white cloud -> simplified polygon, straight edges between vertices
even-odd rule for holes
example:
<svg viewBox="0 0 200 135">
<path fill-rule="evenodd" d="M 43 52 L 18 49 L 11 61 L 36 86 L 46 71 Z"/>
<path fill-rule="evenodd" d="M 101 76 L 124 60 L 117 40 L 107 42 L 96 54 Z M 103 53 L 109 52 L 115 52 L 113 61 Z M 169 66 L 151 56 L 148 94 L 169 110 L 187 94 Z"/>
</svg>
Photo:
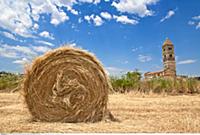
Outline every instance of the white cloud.
<svg viewBox="0 0 200 135">
<path fill-rule="evenodd" d="M 42 37 L 48 38 L 53 40 L 54 38 L 52 34 L 51 35 L 48 31 L 44 31 L 38 34 Z"/>
<path fill-rule="evenodd" d="M 36 56 L 37 54 L 28 47 L 22 46 L 18 46 L 20 45 L 14 46 L 4 45 L 2 46 L 8 50 L 13 50 L 17 52 L 31 56 Z"/>
<path fill-rule="evenodd" d="M 78 0 L 81 2 L 92 3 L 94 1 L 92 0 Z"/>
<path fill-rule="evenodd" d="M 29 31 L 29 28 L 31 28 L 33 24 L 31 19 L 29 15 L 30 11 L 28 5 L 28 1 L 27 3 L 23 1 L 19 1 L 5 0 L 1 0 L 0 5 L 0 26 L 7 30 L 12 31 L 22 36 L 26 37 L 30 37 L 31 35 Z"/>
<path fill-rule="evenodd" d="M 42 44 L 50 46 L 54 46 L 55 45 L 51 43 L 46 41 L 41 40 L 37 40 L 33 42 L 37 43 Z"/>
<path fill-rule="evenodd" d="M 188 25 L 195 26 L 196 29 L 200 29 L 200 14 L 199 16 L 195 16 L 191 18 L 193 19 L 189 21 L 188 24 Z"/>
<path fill-rule="evenodd" d="M 37 1 L 33 0 L 27 1 L 20 1 L 6 0 L 2 0 L 0 3 L 0 13 L 1 11 L 0 18 L 0 26 L 7 30 L 12 31 L 24 37 L 32 37 L 33 31 L 30 29 L 35 27 L 33 22 L 37 22 L 39 20 L 40 16 L 42 13 L 51 15 L 51 23 L 56 24 L 56 25 L 67 20 L 68 19 L 66 15 L 62 10 L 57 8 L 56 5 L 60 7 L 63 6 L 68 6 L 72 4 L 72 2 L 64 2 L 57 0 L 49 0 Z"/>
<path fill-rule="evenodd" d="M 63 9 L 64 8 L 65 8 L 70 12 L 75 15 L 79 15 L 79 12 L 72 7 L 76 4 L 85 3 L 97 4 L 101 2 L 101 0 L 41 0 L 43 1 L 35 0 L 31 0 L 27 1 L 21 0 L 22 1 L 5 0 L 1 0 L 0 3 L 0 27 L 20 36 L 27 37 L 36 37 L 37 31 L 40 27 L 38 22 L 39 20 L 42 16 L 44 14 L 48 15 L 50 18 L 49 23 L 50 23 L 56 26 L 69 20 L 69 17 Z M 120 1 L 116 1 L 112 2 L 112 5 L 117 8 L 118 11 L 124 12 L 133 13 L 143 17 L 144 16 L 152 15 L 153 12 L 149 9 L 146 7 L 149 5 L 155 4 L 159 0 L 118 0 Z M 85 20 L 91 21 L 96 25 L 94 26 L 99 26 L 103 24 L 104 22 L 101 17 L 105 19 L 111 19 L 112 17 L 109 13 L 105 12 L 104 11 L 101 15 L 85 16 Z M 127 20 L 123 21 L 121 19 L 121 23 L 122 22 L 134 23 L 136 21 L 129 20 L 131 19 L 123 18 Z M 103 0 L 107 2 L 110 0 Z"/>
<path fill-rule="evenodd" d="M 90 21 L 91 19 L 89 15 L 86 15 L 85 17 L 84 15 L 84 19 L 90 23 Z"/>
<path fill-rule="evenodd" d="M 7 58 L 14 59 L 13 63 L 20 64 L 24 64 L 30 61 L 34 58 L 38 56 L 39 54 L 44 53 L 50 50 L 51 50 L 51 48 L 47 46 L 41 46 L 43 45 L 35 46 L 25 46 L 15 45 L 17 46 L 5 44 L 1 44 L 0 47 L 0 56 L 3 57 Z"/>
<path fill-rule="evenodd" d="M 72 14 L 77 15 L 79 14 L 78 11 L 77 11 L 70 6 L 67 6 L 67 10 L 71 12 Z"/>
<path fill-rule="evenodd" d="M 88 20 L 88 24 L 89 23 L 93 22 L 95 25 L 96 26 L 101 26 L 104 22 L 100 16 L 92 14 L 93 15 L 87 16 L 89 15 L 84 16 L 84 18 L 87 22 Z"/>
<path fill-rule="evenodd" d="M 82 23 L 83 22 L 82 18 L 79 18 L 78 21 L 78 23 Z"/>
<path fill-rule="evenodd" d="M 101 2 L 101 0 L 79 0 L 77 1 L 89 3 L 97 4 Z"/>
<path fill-rule="evenodd" d="M 38 30 L 39 28 L 39 26 L 36 22 L 33 26 L 34 31 L 35 30 Z"/>
<path fill-rule="evenodd" d="M 194 21 L 190 21 L 189 20 L 188 25 L 195 25 L 195 22 Z"/>
<path fill-rule="evenodd" d="M 19 1 L 7 0 L 1 0 L 0 3 L 0 27 L 1 27 L 12 32 L 24 37 L 33 37 L 35 30 L 37 30 L 39 26 L 35 25 L 39 20 L 42 14 L 46 14 L 50 16 L 50 23 L 57 25 L 66 21 L 69 19 L 68 15 L 63 11 L 61 7 L 65 7 L 72 13 L 76 15 L 78 14 L 78 12 L 72 8 L 74 4 L 78 4 L 77 0 L 41 0 L 43 1 L 37 0 L 27 0 L 29 1 L 23 0 Z M 98 3 L 101 1 L 99 0 L 95 0 L 94 3 Z"/>
<path fill-rule="evenodd" d="M 50 50 L 51 50 L 51 48 L 44 46 L 34 46 L 32 47 L 34 51 L 35 50 L 37 52 L 45 53 L 46 52 Z"/>
<path fill-rule="evenodd" d="M 7 32 L 3 31 L 5 32 L 1 32 L 4 36 L 10 39 L 17 41 L 18 39 L 11 33 Z"/>
<path fill-rule="evenodd" d="M 26 58 L 21 58 L 23 59 L 13 61 L 13 63 L 20 64 L 20 65 L 24 65 L 30 63 L 30 62 L 31 61 Z"/>
<path fill-rule="evenodd" d="M 70 12 L 75 15 L 78 15 L 79 14 L 78 11 L 77 11 L 73 9 L 71 9 Z"/>
<path fill-rule="evenodd" d="M 105 70 L 106 68 L 106 73 L 109 75 L 119 75 L 123 74 L 127 72 L 127 70 L 115 67 L 106 67 Z"/>
<path fill-rule="evenodd" d="M 103 20 L 101 18 L 101 16 L 100 18 L 97 14 L 93 19 L 93 20 L 95 24 L 95 26 L 101 26 L 103 24 Z"/>
<path fill-rule="evenodd" d="M 112 19 L 112 15 L 110 13 L 106 12 L 101 12 L 100 14 L 102 18 L 109 20 Z"/>
<path fill-rule="evenodd" d="M 5 44 L 1 44 L 0 47 L 0 56 L 3 57 L 7 58 L 14 59 L 13 63 L 20 64 L 25 64 L 32 60 L 32 59 L 36 57 L 42 53 L 44 53 L 52 49 L 48 46 L 41 46 L 43 45 L 33 46 L 34 45 L 28 46 L 12 45 Z"/>
<path fill-rule="evenodd" d="M 134 48 L 133 47 L 132 52 L 136 52 L 138 49 L 139 48 Z"/>
<path fill-rule="evenodd" d="M 175 11 L 173 10 L 169 10 L 171 11 L 168 11 L 167 15 L 160 20 L 160 22 L 163 22 L 168 19 L 175 15 Z"/>
<path fill-rule="evenodd" d="M 77 45 L 76 43 L 71 43 L 67 46 L 74 47 L 78 46 Z"/>
<path fill-rule="evenodd" d="M 0 48 L 0 56 L 8 58 L 14 58 L 14 59 L 23 57 L 30 58 L 30 59 L 37 56 L 38 54 L 34 51 L 33 50 L 33 49 L 29 47 L 16 45 L 16 46 L 4 44 L 2 44 Z"/>
<path fill-rule="evenodd" d="M 117 22 L 120 22 L 124 24 L 131 24 L 135 25 L 138 24 L 138 21 L 133 19 L 131 19 L 124 15 L 118 16 L 114 15 L 113 18 L 116 19 Z"/>
<path fill-rule="evenodd" d="M 17 58 L 17 53 L 14 51 L 9 51 L 5 48 L 4 47 L 0 47 L 0 55 L 1 57 L 12 58 Z"/>
<path fill-rule="evenodd" d="M 195 16 L 191 18 L 194 20 L 200 20 L 200 15 L 199 16 Z"/>
<path fill-rule="evenodd" d="M 176 64 L 182 65 L 180 64 L 192 64 L 196 62 L 198 60 L 189 59 L 187 60 L 180 61 Z"/>
<path fill-rule="evenodd" d="M 200 29 L 200 22 L 196 25 L 196 29 Z"/>
<path fill-rule="evenodd" d="M 62 11 L 58 12 L 57 9 L 54 13 L 54 15 L 53 13 L 51 19 L 50 23 L 55 25 L 56 26 L 62 22 L 66 22 L 64 21 L 69 20 L 69 18 L 66 14 L 66 13 Z"/>
<path fill-rule="evenodd" d="M 101 0 L 94 0 L 94 4 L 97 4 L 101 2 Z"/>
<path fill-rule="evenodd" d="M 140 50 L 144 47 L 140 46 L 138 47 L 132 48 L 132 52 L 135 52 Z"/>
<path fill-rule="evenodd" d="M 112 6 L 114 6 L 117 10 L 121 12 L 125 12 L 133 14 L 136 14 L 140 16 L 141 17 L 149 16 L 153 15 L 153 11 L 149 9 L 148 10 L 148 5 L 156 4 L 159 0 L 119 0 L 118 2 L 114 1 L 112 4 Z"/>
<path fill-rule="evenodd" d="M 141 53 L 138 57 L 138 59 L 139 61 L 145 63 L 143 62 L 148 62 L 152 60 L 152 57 L 147 55 L 141 55 Z"/>
</svg>

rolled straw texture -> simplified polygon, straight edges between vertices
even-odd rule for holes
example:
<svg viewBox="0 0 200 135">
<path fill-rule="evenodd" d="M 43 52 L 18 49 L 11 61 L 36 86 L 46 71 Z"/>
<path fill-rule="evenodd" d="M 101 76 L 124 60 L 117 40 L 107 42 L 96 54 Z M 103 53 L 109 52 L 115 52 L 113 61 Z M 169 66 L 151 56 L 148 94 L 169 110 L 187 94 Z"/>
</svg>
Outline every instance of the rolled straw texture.
<svg viewBox="0 0 200 135">
<path fill-rule="evenodd" d="M 111 88 L 108 78 L 102 66 L 98 60 L 91 54 L 87 52 L 80 49 L 68 47 L 61 47 L 45 54 L 35 59 L 30 67 L 26 71 L 23 86 L 25 101 L 30 112 L 35 120 L 53 122 L 59 121 L 62 122 L 94 122 L 102 120 L 105 116 L 107 112 L 108 93 Z"/>
</svg>

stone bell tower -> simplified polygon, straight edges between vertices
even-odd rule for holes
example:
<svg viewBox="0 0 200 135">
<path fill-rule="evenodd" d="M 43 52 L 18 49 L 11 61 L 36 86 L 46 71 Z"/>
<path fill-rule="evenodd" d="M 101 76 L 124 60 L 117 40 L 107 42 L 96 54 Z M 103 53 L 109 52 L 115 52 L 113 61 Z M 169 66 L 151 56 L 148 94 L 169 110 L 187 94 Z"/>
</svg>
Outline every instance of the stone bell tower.
<svg viewBox="0 0 200 135">
<path fill-rule="evenodd" d="M 162 47 L 163 62 L 164 68 L 164 76 L 167 77 L 172 77 L 172 78 L 176 77 L 176 63 L 175 59 L 174 46 L 172 42 L 167 38 Z"/>
</svg>

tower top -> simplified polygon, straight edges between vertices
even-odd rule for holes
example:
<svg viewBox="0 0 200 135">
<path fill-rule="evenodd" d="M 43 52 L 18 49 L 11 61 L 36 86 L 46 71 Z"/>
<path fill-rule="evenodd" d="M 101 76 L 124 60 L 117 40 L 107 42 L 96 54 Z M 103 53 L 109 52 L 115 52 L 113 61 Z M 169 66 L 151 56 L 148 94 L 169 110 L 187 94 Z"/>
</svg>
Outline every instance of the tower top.
<svg viewBox="0 0 200 135">
<path fill-rule="evenodd" d="M 173 44 L 168 37 L 167 39 L 166 37 L 165 43 L 164 41 L 163 46 L 170 45 L 174 46 L 173 45 Z"/>
</svg>

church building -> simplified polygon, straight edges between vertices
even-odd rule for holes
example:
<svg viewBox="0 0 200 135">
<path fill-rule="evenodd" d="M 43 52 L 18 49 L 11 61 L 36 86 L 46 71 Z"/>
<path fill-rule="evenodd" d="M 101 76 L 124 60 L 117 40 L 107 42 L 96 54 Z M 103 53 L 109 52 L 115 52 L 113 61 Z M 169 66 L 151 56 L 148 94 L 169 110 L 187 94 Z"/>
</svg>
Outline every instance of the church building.
<svg viewBox="0 0 200 135">
<path fill-rule="evenodd" d="M 175 78 L 176 76 L 176 63 L 175 59 L 174 46 L 172 42 L 167 38 L 162 47 L 162 51 L 163 63 L 164 69 L 162 71 L 152 72 L 148 72 L 144 74 L 146 80 L 147 79 L 156 78 L 160 77 L 169 78 Z"/>
</svg>

